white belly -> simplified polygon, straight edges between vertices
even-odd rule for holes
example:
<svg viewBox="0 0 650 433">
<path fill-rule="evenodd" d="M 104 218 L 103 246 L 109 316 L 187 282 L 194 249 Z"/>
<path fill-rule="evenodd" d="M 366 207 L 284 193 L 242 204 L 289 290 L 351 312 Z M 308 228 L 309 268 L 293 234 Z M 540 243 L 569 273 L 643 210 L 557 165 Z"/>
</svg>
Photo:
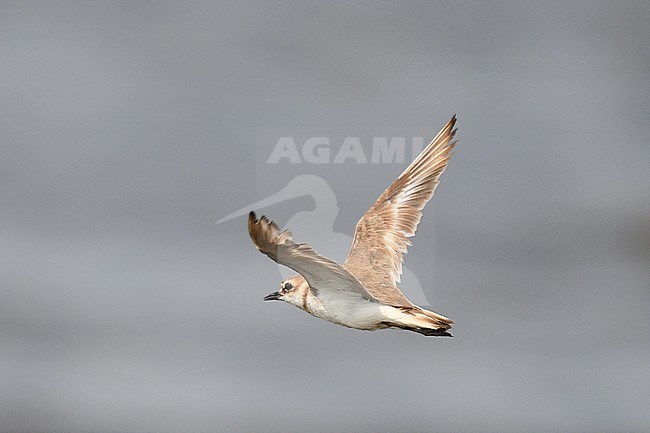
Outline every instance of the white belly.
<svg viewBox="0 0 650 433">
<path fill-rule="evenodd" d="M 307 299 L 306 311 L 319 318 L 341 325 L 357 329 L 370 330 L 380 329 L 387 327 L 383 322 L 385 318 L 384 309 L 391 307 L 374 302 L 363 300 L 356 301 L 334 299 L 324 300 L 320 300 L 309 295 Z"/>
</svg>

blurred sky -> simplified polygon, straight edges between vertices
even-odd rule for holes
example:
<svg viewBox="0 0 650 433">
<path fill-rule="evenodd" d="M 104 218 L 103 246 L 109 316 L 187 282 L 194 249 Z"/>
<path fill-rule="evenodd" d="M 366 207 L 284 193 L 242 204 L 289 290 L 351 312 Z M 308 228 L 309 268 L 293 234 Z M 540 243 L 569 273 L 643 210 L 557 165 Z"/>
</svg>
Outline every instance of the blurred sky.
<svg viewBox="0 0 650 433">
<path fill-rule="evenodd" d="M 650 39 L 650 5 L 646 2 L 437 2 L 384 3 L 156 2 L 1 2 L 0 15 L 0 432 L 177 432 L 184 431 L 293 432 L 434 431 L 457 432 L 650 432 Z M 345 137 L 358 137 L 369 152 L 372 136 L 432 137 L 455 112 L 460 119 L 457 152 L 424 216 L 406 262 L 436 310 L 456 320 L 454 339 L 426 338 L 418 334 L 388 330 L 372 333 L 337 327 L 284 304 L 261 301 L 282 279 L 275 264 L 255 251 L 241 217 L 216 225 L 218 219 L 279 191 L 298 175 L 319 175 L 335 194 L 338 208 L 333 231 L 352 237 L 355 222 L 408 163 L 266 164 L 279 137 L 330 137 L 334 154 Z M 318 206 L 308 193 L 259 210 L 284 225 L 298 212 L 311 212 Z M 310 231 L 293 229 L 296 241 L 318 239 L 318 218 Z"/>
</svg>

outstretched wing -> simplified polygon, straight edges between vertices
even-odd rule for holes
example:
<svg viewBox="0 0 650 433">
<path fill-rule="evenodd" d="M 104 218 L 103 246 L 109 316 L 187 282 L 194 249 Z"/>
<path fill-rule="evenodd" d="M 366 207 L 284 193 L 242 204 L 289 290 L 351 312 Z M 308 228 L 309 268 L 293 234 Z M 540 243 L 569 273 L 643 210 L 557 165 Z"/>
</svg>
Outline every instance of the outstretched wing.
<svg viewBox="0 0 650 433">
<path fill-rule="evenodd" d="M 357 223 L 353 244 L 343 266 L 360 281 L 369 292 L 382 303 L 397 306 L 408 306 L 412 305 L 397 287 L 402 271 L 403 254 L 407 252 L 407 247 L 411 244 L 408 238 L 414 236 L 421 217 L 421 210 L 432 197 L 441 175 L 444 171 L 451 156 L 451 151 L 456 143 L 451 141 L 456 133 L 456 115 L 452 118 L 424 150 L 406 169 L 393 184 L 388 187 L 375 203 Z"/>
<path fill-rule="evenodd" d="M 307 244 L 297 244 L 292 241 L 292 234 L 287 230 L 280 232 L 277 225 L 263 216 L 258 220 L 255 214 L 252 210 L 249 214 L 248 227 L 250 236 L 260 252 L 264 253 L 273 260 L 294 270 L 302 275 L 306 280 L 312 291 L 320 297 L 325 296 L 333 298 L 346 298 L 355 297 L 362 298 L 372 301 L 377 301 L 355 277 L 337 263 L 319 254 Z"/>
</svg>

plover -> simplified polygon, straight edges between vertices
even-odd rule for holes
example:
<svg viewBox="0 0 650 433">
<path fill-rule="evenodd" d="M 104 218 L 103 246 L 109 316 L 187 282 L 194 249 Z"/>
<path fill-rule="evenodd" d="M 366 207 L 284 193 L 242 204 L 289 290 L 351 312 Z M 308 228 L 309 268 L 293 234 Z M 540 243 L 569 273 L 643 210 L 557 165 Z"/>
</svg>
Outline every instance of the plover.
<svg viewBox="0 0 650 433">
<path fill-rule="evenodd" d="M 411 244 L 408 238 L 414 236 L 425 204 L 430 200 L 449 161 L 454 145 L 456 116 L 453 116 L 433 140 L 390 186 L 385 190 L 374 204 L 357 223 L 352 247 L 342 265 L 319 254 L 307 244 L 294 242 L 290 230 L 280 231 L 277 225 L 264 216 L 258 219 L 252 210 L 247 221 L 249 233 L 258 250 L 280 264 L 300 273 L 281 282 L 279 290 L 266 296 L 263 300 L 280 300 L 298 307 L 314 316 L 342 326 L 364 330 L 395 328 L 413 331 L 428 336 L 451 336 L 449 331 L 454 321 L 441 315 L 413 304 L 406 298 L 398 287 L 402 270 L 403 255 Z"/>
</svg>

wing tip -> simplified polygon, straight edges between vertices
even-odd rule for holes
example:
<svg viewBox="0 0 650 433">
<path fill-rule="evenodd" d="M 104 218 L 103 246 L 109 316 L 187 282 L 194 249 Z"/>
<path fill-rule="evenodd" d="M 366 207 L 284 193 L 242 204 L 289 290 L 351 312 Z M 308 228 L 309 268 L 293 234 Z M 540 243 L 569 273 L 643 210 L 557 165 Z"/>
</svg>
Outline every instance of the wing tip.
<svg viewBox="0 0 650 433">
<path fill-rule="evenodd" d="M 249 213 L 248 222 L 248 229 L 249 235 L 253 241 L 256 245 L 257 247 L 258 241 L 258 232 L 257 228 L 258 224 L 258 220 L 256 215 L 254 211 L 251 210 Z"/>
<path fill-rule="evenodd" d="M 263 227 L 264 226 L 271 226 L 271 228 L 279 231 L 279 228 L 276 223 L 271 220 L 265 215 L 263 215 L 258 219 L 256 214 L 252 209 L 249 213 L 249 227 L 257 225 L 261 223 Z"/>
<path fill-rule="evenodd" d="M 291 240 L 292 238 L 292 233 L 288 230 L 280 231 L 280 230 L 277 224 L 263 215 L 258 219 L 254 211 L 249 211 L 248 227 L 249 235 L 253 242 L 260 251 L 268 255 L 275 260 L 273 253 L 277 246 Z"/>
<path fill-rule="evenodd" d="M 449 138 L 449 142 L 453 138 L 454 138 L 458 131 L 458 128 L 456 128 L 457 118 L 457 114 L 453 114 L 452 118 L 451 118 L 447 124 L 443 129 L 443 130 Z M 447 145 L 452 148 L 453 148 L 458 141 L 459 140 L 457 140 Z"/>
<path fill-rule="evenodd" d="M 252 209 L 249 213 L 248 221 L 248 225 L 249 231 L 252 235 L 255 226 L 259 224 L 259 221 L 255 213 Z"/>
<path fill-rule="evenodd" d="M 451 118 L 448 122 L 447 126 L 451 127 L 449 128 L 452 129 L 453 129 L 458 120 L 457 115 L 458 114 L 454 113 Z"/>
</svg>

